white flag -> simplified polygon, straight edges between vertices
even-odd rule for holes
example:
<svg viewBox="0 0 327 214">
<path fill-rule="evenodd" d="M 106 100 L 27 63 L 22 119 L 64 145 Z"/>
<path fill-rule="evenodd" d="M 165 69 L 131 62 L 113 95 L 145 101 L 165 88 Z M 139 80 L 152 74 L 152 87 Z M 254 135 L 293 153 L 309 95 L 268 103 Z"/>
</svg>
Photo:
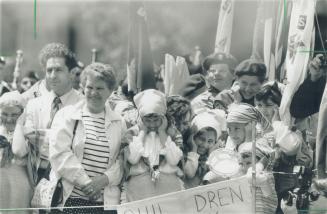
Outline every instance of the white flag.
<svg viewBox="0 0 327 214">
<path fill-rule="evenodd" d="M 222 0 L 219 14 L 217 30 L 216 37 L 215 45 L 215 49 L 214 51 L 215 53 L 220 52 L 228 53 L 230 52 L 231 38 L 233 21 L 234 7 L 234 0 Z"/>
<path fill-rule="evenodd" d="M 310 55 L 308 51 L 315 48 L 311 46 L 311 41 L 314 24 L 315 0 L 294 0 L 293 3 L 293 7 L 291 16 L 289 33 L 288 38 L 288 48 L 287 50 L 286 61 L 287 79 L 288 83 L 285 88 L 281 103 L 280 110 L 280 114 L 282 119 L 286 124 L 291 125 L 290 104 L 294 94 L 304 80 L 306 76 L 307 71 L 307 67 Z"/>
<path fill-rule="evenodd" d="M 165 54 L 165 62 L 164 83 L 165 93 L 167 96 L 172 95 L 176 95 L 184 84 L 184 83 L 188 78 L 190 74 L 185 60 L 183 57 L 177 56 L 176 61 L 175 63 L 175 60 L 173 56 L 169 54 Z"/>
</svg>

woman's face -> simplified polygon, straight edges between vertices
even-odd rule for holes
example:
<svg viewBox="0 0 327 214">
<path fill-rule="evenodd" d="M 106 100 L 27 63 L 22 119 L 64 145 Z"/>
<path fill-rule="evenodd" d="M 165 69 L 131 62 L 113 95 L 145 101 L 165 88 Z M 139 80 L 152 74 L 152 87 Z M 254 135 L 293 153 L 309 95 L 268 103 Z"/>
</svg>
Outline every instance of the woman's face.
<svg viewBox="0 0 327 214">
<path fill-rule="evenodd" d="M 238 145 L 244 142 L 246 137 L 246 130 L 245 128 L 247 124 L 237 123 L 229 123 L 227 124 L 228 132 L 229 136 L 236 145 Z"/>
<path fill-rule="evenodd" d="M 276 104 L 272 101 L 269 99 L 265 102 L 261 101 L 257 101 L 256 99 L 255 103 L 258 110 L 271 122 L 274 115 L 274 109 L 276 108 Z"/>
<path fill-rule="evenodd" d="M 201 134 L 195 136 L 194 138 L 194 142 L 197 146 L 197 153 L 201 155 L 203 155 L 208 154 L 210 149 L 215 145 L 216 141 L 216 135 L 215 131 L 202 129 L 201 132 Z"/>
<path fill-rule="evenodd" d="M 32 78 L 26 77 L 25 77 L 21 80 L 20 87 L 24 90 L 22 91 L 26 91 L 34 85 L 37 81 L 37 80 Z"/>
<path fill-rule="evenodd" d="M 22 109 L 16 106 L 4 106 L 0 111 L 0 116 L 1 124 L 5 126 L 6 127 L 8 131 L 14 131 L 16 124 L 17 120 L 22 113 Z"/>
<path fill-rule="evenodd" d="M 89 75 L 86 80 L 84 92 L 85 92 L 86 100 L 88 109 L 93 113 L 99 113 L 103 111 L 105 107 L 105 104 L 112 92 L 104 81 L 92 75 Z"/>
<path fill-rule="evenodd" d="M 146 115 L 142 117 L 142 121 L 145 127 L 150 131 L 157 131 L 160 126 L 162 125 L 163 119 L 161 115 L 157 114 L 150 114 Z"/>
<path fill-rule="evenodd" d="M 225 89 L 226 89 L 230 88 L 234 79 L 234 77 L 229 69 L 228 65 L 226 64 L 212 64 L 207 72 L 208 73 L 207 76 L 208 83 L 215 88 L 221 91 Z"/>
<path fill-rule="evenodd" d="M 243 95 L 245 99 L 250 99 L 252 98 L 260 91 L 262 84 L 259 80 L 260 79 L 256 76 L 243 75 L 243 76 L 238 77 L 239 87 L 240 85 L 240 91 L 242 95 Z"/>
</svg>

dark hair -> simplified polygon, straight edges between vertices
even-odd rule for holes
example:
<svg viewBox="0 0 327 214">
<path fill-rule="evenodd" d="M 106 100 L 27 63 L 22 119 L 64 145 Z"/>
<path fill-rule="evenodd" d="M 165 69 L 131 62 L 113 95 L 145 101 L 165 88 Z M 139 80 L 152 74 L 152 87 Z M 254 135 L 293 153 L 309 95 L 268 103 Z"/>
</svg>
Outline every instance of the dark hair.
<svg viewBox="0 0 327 214">
<path fill-rule="evenodd" d="M 37 80 L 38 81 L 40 79 L 36 71 L 32 70 L 31 70 L 27 72 L 25 76 L 26 77 Z"/>
<path fill-rule="evenodd" d="M 74 54 L 63 44 L 59 43 L 50 43 L 43 47 L 41 51 L 40 52 L 39 57 L 40 63 L 42 67 L 46 67 L 47 60 L 51 58 L 58 57 L 64 58 L 65 59 L 65 63 L 69 70 L 70 71 L 77 66 L 78 66 L 77 61 Z"/>
<path fill-rule="evenodd" d="M 121 85 L 121 91 L 126 98 L 131 101 L 133 101 L 133 99 L 134 95 L 135 95 L 133 91 L 128 91 L 128 84 L 127 79 L 123 80 L 120 85 Z"/>
<path fill-rule="evenodd" d="M 265 103 L 267 103 L 267 102 L 269 99 L 279 106 L 280 106 L 281 101 L 282 97 L 282 95 L 279 88 L 278 89 L 278 84 L 276 81 L 271 85 L 266 85 L 262 87 L 262 88 L 256 96 L 255 95 L 256 100 L 261 101 Z"/>
<path fill-rule="evenodd" d="M 203 69 L 205 72 L 209 70 L 210 66 L 214 64 L 227 64 L 232 74 L 233 72 L 234 74 L 234 70 L 237 64 L 237 61 L 232 55 L 224 53 L 213 53 L 205 58 L 202 64 Z"/>
<path fill-rule="evenodd" d="M 248 59 L 243 61 L 236 67 L 235 71 L 235 75 L 238 77 L 240 77 L 244 75 L 253 76 L 257 76 L 260 82 L 263 83 L 266 77 L 266 67 L 264 63 L 257 60 L 252 59 Z"/>
</svg>

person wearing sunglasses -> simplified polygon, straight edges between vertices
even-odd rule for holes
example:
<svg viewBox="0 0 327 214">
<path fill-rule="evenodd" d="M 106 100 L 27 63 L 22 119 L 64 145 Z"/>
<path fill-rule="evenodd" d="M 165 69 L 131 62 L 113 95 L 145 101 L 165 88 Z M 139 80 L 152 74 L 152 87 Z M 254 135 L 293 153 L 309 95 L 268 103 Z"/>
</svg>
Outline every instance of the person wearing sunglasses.
<svg viewBox="0 0 327 214">
<path fill-rule="evenodd" d="M 15 155 L 12 151 L 16 149 L 16 145 L 13 141 L 13 135 L 16 124 L 22 113 L 25 105 L 23 98 L 17 91 L 9 92 L 3 95 L 0 99 L 0 190 L 1 188 L 0 197 L 0 209 L 11 208 L 29 208 L 32 194 L 32 190 L 28 178 L 26 167 L 26 158 L 21 158 Z M 20 213 L 30 213 L 27 211 L 23 211 Z"/>
</svg>

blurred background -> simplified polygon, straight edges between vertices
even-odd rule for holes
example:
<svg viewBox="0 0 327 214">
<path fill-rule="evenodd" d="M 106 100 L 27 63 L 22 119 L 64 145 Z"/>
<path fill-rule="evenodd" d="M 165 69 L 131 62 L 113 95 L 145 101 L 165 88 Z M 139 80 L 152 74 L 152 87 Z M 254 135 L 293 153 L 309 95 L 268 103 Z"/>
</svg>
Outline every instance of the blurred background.
<svg viewBox="0 0 327 214">
<path fill-rule="evenodd" d="M 11 61 L 5 70 L 9 73 L 5 79 L 11 78 L 14 67 L 16 50 L 20 49 L 24 51 L 23 71 L 35 70 L 43 77 L 38 60 L 38 53 L 43 46 L 50 42 L 61 42 L 67 44 L 76 54 L 79 60 L 86 65 L 90 63 L 92 54 L 91 49 L 96 48 L 98 52 L 98 61 L 112 64 L 116 68 L 119 79 L 123 79 L 126 74 L 127 52 L 129 25 L 128 1 L 78 1 L 68 0 L 62 1 L 36 0 L 36 35 L 34 35 L 34 0 L 0 0 L 0 55 L 12 57 Z M 204 56 L 213 53 L 220 5 L 220 0 L 202 1 L 162 1 L 154 0 L 144 2 L 147 16 L 148 31 L 154 60 L 157 65 L 164 64 L 164 53 L 182 56 L 193 52 L 195 46 L 199 46 Z M 253 0 L 248 1 L 236 0 L 235 7 L 231 49 L 231 53 L 240 61 L 250 57 L 252 46 L 252 41 L 257 5 L 257 1 Z M 317 13 L 324 40 L 327 40 L 327 0 L 318 0 Z"/>
</svg>

